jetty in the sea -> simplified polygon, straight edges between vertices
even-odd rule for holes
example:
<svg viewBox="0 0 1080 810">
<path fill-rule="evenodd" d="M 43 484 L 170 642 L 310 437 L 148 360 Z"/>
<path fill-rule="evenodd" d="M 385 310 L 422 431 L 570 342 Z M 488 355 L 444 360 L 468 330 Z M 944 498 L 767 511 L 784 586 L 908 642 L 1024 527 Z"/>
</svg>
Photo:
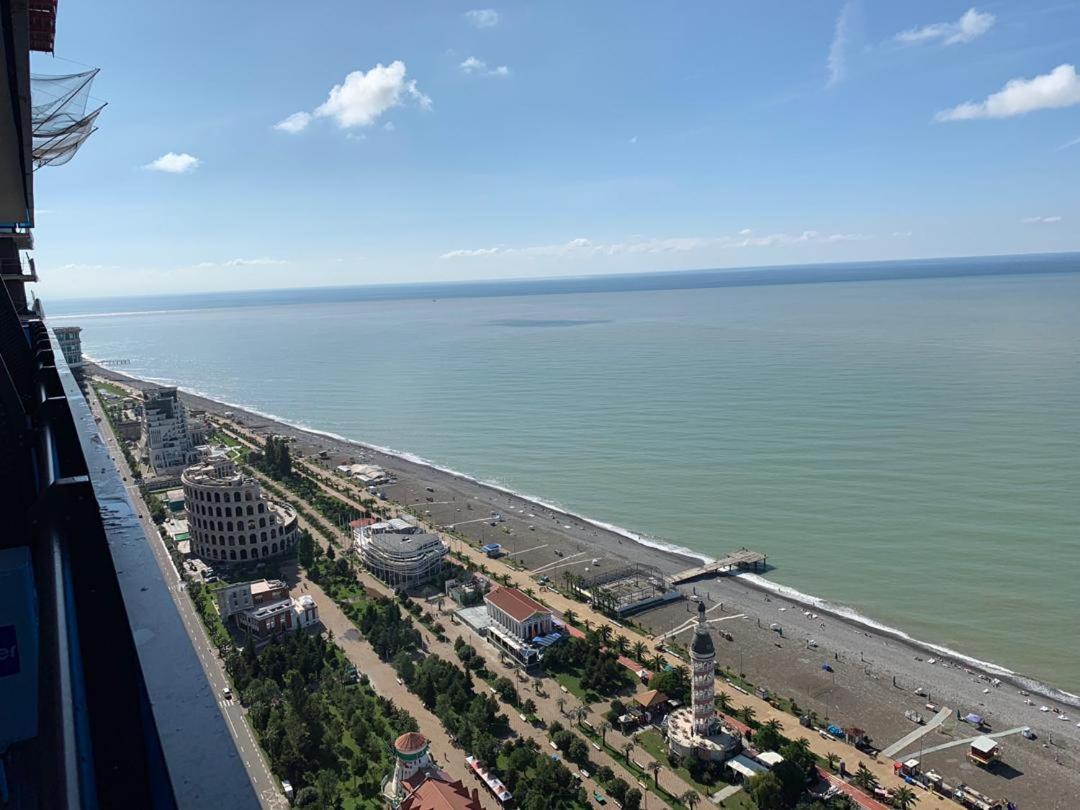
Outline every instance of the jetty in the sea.
<svg viewBox="0 0 1080 810">
<path fill-rule="evenodd" d="M 679 584 L 703 577 L 718 574 L 728 573 L 733 570 L 742 571 L 765 571 L 767 555 L 744 547 L 721 558 L 709 563 L 677 573 L 670 577 L 671 584 Z"/>
</svg>

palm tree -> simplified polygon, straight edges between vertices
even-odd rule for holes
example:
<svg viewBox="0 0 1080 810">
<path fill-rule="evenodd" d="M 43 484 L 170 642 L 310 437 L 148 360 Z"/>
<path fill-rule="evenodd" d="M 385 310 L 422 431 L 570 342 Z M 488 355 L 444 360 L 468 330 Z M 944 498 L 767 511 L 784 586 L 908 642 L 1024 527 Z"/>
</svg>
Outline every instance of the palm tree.
<svg viewBox="0 0 1080 810">
<path fill-rule="evenodd" d="M 730 695 L 724 691 L 721 691 L 716 697 L 716 705 L 722 713 L 730 714 L 732 708 Z"/>
<path fill-rule="evenodd" d="M 651 771 L 654 778 L 654 785 L 658 788 L 658 774 L 662 767 L 660 763 L 654 760 L 647 768 Z"/>
<path fill-rule="evenodd" d="M 742 707 L 739 713 L 746 724 L 749 725 L 753 722 L 755 715 L 755 711 L 750 705 Z"/>
<path fill-rule="evenodd" d="M 641 663 L 644 663 L 647 650 L 645 643 L 641 641 L 634 642 L 632 649 L 632 654 L 634 659 Z"/>
<path fill-rule="evenodd" d="M 574 625 L 576 622 L 577 616 L 576 612 L 572 609 L 568 609 L 564 612 L 563 617 L 565 621 L 568 625 Z"/>
<path fill-rule="evenodd" d="M 651 662 L 651 666 L 654 672 L 658 672 L 662 671 L 665 665 L 665 660 L 662 655 L 658 654 L 654 655 Z"/>
<path fill-rule="evenodd" d="M 878 781 L 874 774 L 860 761 L 857 771 L 851 778 L 851 782 L 868 794 L 872 794 L 878 785 Z"/>
<path fill-rule="evenodd" d="M 565 709 L 566 701 L 564 697 L 559 697 L 556 702 L 559 710 L 561 714 L 566 715 Z"/>
<path fill-rule="evenodd" d="M 782 730 L 782 725 L 779 720 L 774 718 L 765 722 L 763 725 L 764 728 L 768 729 L 777 734 L 780 734 Z"/>
<path fill-rule="evenodd" d="M 583 625 L 586 631 L 592 630 L 591 629 L 591 621 L 587 618 L 583 621 Z"/>
<path fill-rule="evenodd" d="M 580 726 L 582 722 L 589 714 L 588 706 L 582 705 L 574 709 L 572 713 L 576 723 Z"/>
<path fill-rule="evenodd" d="M 826 756 L 826 761 L 829 769 L 835 772 L 839 763 L 840 759 L 839 755 L 834 752 L 829 752 Z"/>
<path fill-rule="evenodd" d="M 899 810 L 908 810 L 919 800 L 915 792 L 906 786 L 901 786 L 894 791 L 892 800 L 893 806 Z"/>
<path fill-rule="evenodd" d="M 535 678 L 532 683 L 534 691 L 538 694 L 543 694 L 543 681 L 539 678 Z"/>
<path fill-rule="evenodd" d="M 610 643 L 612 636 L 612 630 L 611 626 L 605 623 L 606 624 L 601 625 L 598 631 L 600 639 L 606 644 Z"/>
<path fill-rule="evenodd" d="M 630 755 L 634 747 L 634 742 L 626 742 L 621 748 L 624 754 L 624 756 L 628 764 Z"/>
<path fill-rule="evenodd" d="M 680 802 L 692 810 L 700 802 L 700 797 L 694 790 L 689 790 L 681 796 L 679 800 Z"/>
<path fill-rule="evenodd" d="M 617 650 L 620 655 L 626 655 L 630 646 L 628 639 L 624 636 L 620 635 L 615 640 L 615 645 Z"/>
<path fill-rule="evenodd" d="M 602 739 L 602 743 L 606 746 L 606 733 L 612 729 L 612 725 L 609 721 L 605 720 L 600 724 L 600 728 Z"/>
</svg>

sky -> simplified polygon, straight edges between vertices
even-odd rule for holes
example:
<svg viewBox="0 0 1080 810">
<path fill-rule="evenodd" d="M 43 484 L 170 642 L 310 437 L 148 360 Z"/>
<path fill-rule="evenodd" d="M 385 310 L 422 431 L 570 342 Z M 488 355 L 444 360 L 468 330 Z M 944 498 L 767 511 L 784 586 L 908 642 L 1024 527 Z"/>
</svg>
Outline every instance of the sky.
<svg viewBox="0 0 1080 810">
<path fill-rule="evenodd" d="M 1080 1 L 879 3 L 866 0 L 649 3 L 571 2 L 477 4 L 448 2 L 178 3 L 61 0 L 55 56 L 34 55 L 33 71 L 56 75 L 100 66 L 92 95 L 107 104 L 97 131 L 70 163 L 36 173 L 36 259 L 43 298 L 616 273 L 1080 249 Z"/>
</svg>

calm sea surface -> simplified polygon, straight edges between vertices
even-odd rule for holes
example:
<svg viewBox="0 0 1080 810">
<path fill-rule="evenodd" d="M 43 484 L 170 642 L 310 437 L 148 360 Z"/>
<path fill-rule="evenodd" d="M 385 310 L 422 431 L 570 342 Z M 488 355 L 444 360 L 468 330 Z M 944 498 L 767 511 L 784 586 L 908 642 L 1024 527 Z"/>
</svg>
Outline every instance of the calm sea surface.
<svg viewBox="0 0 1080 810">
<path fill-rule="evenodd" d="M 129 358 L 125 371 L 179 385 L 319 429 L 409 452 L 599 519 L 712 555 L 743 545 L 767 551 L 776 581 L 844 605 L 916 636 L 1080 692 L 1080 275 L 1076 256 L 1045 267 L 1018 261 L 1017 270 L 1062 270 L 1057 273 L 951 277 L 662 289 L 664 283 L 625 280 L 486 286 L 397 289 L 60 302 L 48 308 L 54 322 L 82 324 L 84 350 L 95 358 Z"/>
</svg>

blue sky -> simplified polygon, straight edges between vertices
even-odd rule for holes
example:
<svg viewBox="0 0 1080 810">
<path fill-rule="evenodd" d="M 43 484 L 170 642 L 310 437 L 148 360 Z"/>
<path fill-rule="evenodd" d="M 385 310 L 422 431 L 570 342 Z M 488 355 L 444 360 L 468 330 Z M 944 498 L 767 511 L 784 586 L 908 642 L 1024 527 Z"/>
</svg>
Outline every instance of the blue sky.
<svg viewBox="0 0 1080 810">
<path fill-rule="evenodd" d="M 100 66 L 93 95 L 109 102 L 98 131 L 71 163 L 36 173 L 37 257 L 45 297 L 601 273 L 1080 249 L 1080 2 L 795 2 L 458 4 L 361 2 L 162 3 L 62 0 L 55 58 L 35 55 L 36 72 L 61 73 Z"/>
</svg>

